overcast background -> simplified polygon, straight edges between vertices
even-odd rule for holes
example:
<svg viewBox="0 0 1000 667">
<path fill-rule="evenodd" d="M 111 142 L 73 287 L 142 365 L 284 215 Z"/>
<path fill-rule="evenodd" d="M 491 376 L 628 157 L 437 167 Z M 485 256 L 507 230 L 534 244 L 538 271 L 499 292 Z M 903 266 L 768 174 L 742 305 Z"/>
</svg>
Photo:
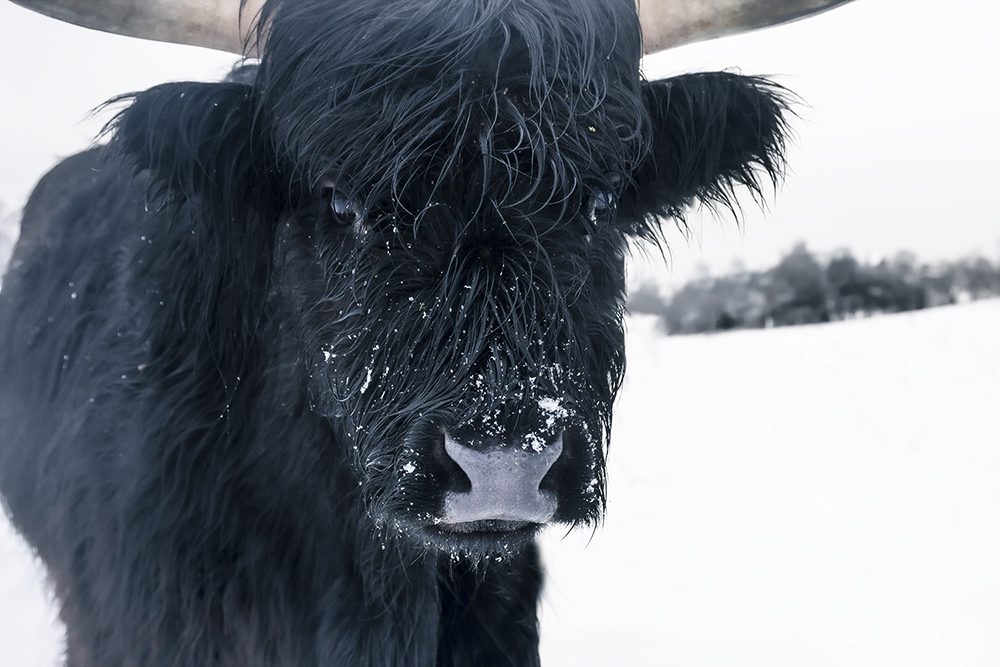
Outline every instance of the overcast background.
<svg viewBox="0 0 1000 667">
<path fill-rule="evenodd" d="M 771 75 L 803 98 L 793 125 L 796 136 L 789 153 L 790 173 L 782 189 L 768 197 L 766 213 L 749 202 L 741 227 L 729 216 L 693 215 L 690 239 L 671 233 L 671 273 L 664 270 L 658 258 L 633 262 L 634 280 L 653 274 L 663 283 L 691 278 L 701 264 L 717 273 L 728 271 L 738 258 L 749 268 L 768 267 L 800 240 L 819 253 L 848 247 L 863 261 L 911 249 L 924 261 L 958 257 L 975 252 L 1000 257 L 1000 74 L 1000 4 L 990 0 L 860 0 L 820 16 L 751 34 L 687 46 L 647 58 L 644 67 L 648 79 L 682 72 L 736 68 L 745 73 Z M 210 80 L 223 76 L 236 58 L 208 50 L 115 37 L 59 23 L 0 1 L 0 202 L 6 215 L 20 207 L 34 183 L 59 158 L 87 146 L 109 115 L 90 116 L 90 111 L 112 96 L 170 80 Z"/>
</svg>

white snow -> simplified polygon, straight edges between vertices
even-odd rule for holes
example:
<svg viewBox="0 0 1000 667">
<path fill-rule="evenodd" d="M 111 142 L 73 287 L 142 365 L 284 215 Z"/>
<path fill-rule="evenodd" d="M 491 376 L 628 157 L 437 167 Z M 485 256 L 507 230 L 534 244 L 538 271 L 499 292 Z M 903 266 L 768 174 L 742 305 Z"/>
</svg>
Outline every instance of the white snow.
<svg viewBox="0 0 1000 667">
<path fill-rule="evenodd" d="M 569 411 L 561 405 L 561 400 L 547 397 L 538 400 L 537 404 L 539 408 L 546 416 L 546 423 L 545 425 L 547 429 L 554 429 L 557 419 L 566 419 L 569 415 Z"/>
<path fill-rule="evenodd" d="M 1000 663 L 1000 341 L 1000 299 L 829 325 L 664 338 L 649 319 L 630 320 L 628 373 L 616 415 L 609 466 L 609 509 L 605 524 L 592 534 L 550 530 L 542 540 L 549 578 L 542 613 L 542 656 L 545 667 L 675 665 L 679 667 L 886 666 L 994 667 Z M 53 665 L 62 642 L 38 567 L 5 524 L 0 529 L 0 667 Z"/>
<path fill-rule="evenodd" d="M 58 620 L 58 614 L 47 585 L 45 571 L 28 546 L 15 532 L 4 513 L 0 512 L 0 667 L 51 667 L 62 664 L 61 658 L 64 648 L 64 628 Z"/>
<path fill-rule="evenodd" d="M 551 530 L 543 542 L 549 580 L 542 618 L 542 662 L 545 667 L 626 665 L 729 666 L 1000 666 L 1000 299 L 964 305 L 820 326 L 738 332 L 712 336 L 659 338 L 653 320 L 631 320 L 626 381 L 616 414 L 609 464 L 610 490 L 606 523 L 593 535 Z"/>
</svg>

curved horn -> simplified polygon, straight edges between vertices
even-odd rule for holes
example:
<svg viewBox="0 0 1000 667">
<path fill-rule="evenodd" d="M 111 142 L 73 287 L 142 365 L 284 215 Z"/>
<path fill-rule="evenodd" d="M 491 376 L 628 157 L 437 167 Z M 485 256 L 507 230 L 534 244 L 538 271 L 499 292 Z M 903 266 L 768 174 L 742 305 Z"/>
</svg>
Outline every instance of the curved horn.
<svg viewBox="0 0 1000 667">
<path fill-rule="evenodd" d="M 243 52 L 244 40 L 240 28 L 240 0 L 13 0 L 16 4 L 66 22 L 112 33 L 155 40 L 201 46 L 238 54 Z M 644 53 L 650 53 L 688 43 L 779 24 L 829 9 L 851 0 L 635 0 L 643 29 Z M 264 0 L 246 0 L 243 15 L 251 19 L 257 15 Z"/>
<path fill-rule="evenodd" d="M 635 0 L 643 31 L 643 51 L 647 54 L 693 42 L 749 31 L 794 20 L 833 8 L 851 0 Z"/>
<path fill-rule="evenodd" d="M 17 4 L 34 11 L 65 22 L 111 33 L 147 39 L 205 47 L 242 55 L 244 43 L 240 28 L 240 0 L 12 0 Z M 246 0 L 243 14 L 247 19 L 246 30 L 262 5 L 264 0 Z"/>
</svg>

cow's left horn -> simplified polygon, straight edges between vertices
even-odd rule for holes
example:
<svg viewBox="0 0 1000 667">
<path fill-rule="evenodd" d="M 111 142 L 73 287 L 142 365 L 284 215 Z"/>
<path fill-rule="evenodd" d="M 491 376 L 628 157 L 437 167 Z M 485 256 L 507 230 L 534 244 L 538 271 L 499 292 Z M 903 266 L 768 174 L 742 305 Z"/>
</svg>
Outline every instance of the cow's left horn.
<svg viewBox="0 0 1000 667">
<path fill-rule="evenodd" d="M 111 33 L 160 41 L 200 46 L 238 54 L 243 53 L 244 37 L 264 0 L 246 0 L 243 12 L 244 22 L 241 27 L 240 14 L 241 0 L 12 0 L 18 5 L 62 21 Z"/>
<path fill-rule="evenodd" d="M 689 43 L 762 28 L 790 21 L 833 8 L 851 0 L 635 0 L 643 30 L 643 51 L 647 54 Z"/>
</svg>

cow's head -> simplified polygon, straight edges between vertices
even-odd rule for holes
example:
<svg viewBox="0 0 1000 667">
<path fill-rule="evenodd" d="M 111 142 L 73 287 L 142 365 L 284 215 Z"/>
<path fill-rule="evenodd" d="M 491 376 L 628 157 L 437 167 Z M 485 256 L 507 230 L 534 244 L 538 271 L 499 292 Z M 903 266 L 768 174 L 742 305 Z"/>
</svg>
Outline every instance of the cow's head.
<svg viewBox="0 0 1000 667">
<path fill-rule="evenodd" d="M 725 201 L 734 183 L 757 187 L 757 175 L 773 180 L 779 171 L 783 101 L 773 85 L 729 74 L 699 75 L 652 83 L 640 78 L 641 32 L 634 6 L 626 2 L 443 1 L 353 3 L 339 12 L 328 11 L 326 1 L 264 6 L 267 35 L 258 76 L 258 125 L 265 134 L 292 196 L 281 228 L 282 288 L 301 303 L 301 346 L 314 408 L 335 424 L 351 456 L 368 509 L 380 525 L 442 548 L 486 553 L 516 547 L 548 521 L 577 524 L 596 521 L 603 508 L 606 452 L 614 399 L 624 372 L 625 251 L 630 237 L 654 238 L 660 214 L 676 214 L 695 199 Z"/>
<path fill-rule="evenodd" d="M 625 258 L 630 238 L 656 242 L 658 226 L 696 202 L 728 205 L 736 185 L 756 189 L 780 175 L 786 104 L 781 89 L 763 80 L 726 73 L 691 75 L 651 82 L 641 78 L 642 32 L 633 0 L 355 0 L 266 0 L 260 17 L 260 64 L 256 73 L 221 87 L 170 89 L 141 95 L 117 127 L 128 152 L 147 155 L 146 165 L 177 175 L 180 152 L 196 152 L 197 174 L 175 184 L 189 190 L 242 182 L 241 198 L 267 197 L 273 243 L 269 298 L 281 303 L 309 407 L 332 426 L 331 447 L 344 447 L 369 516 L 386 532 L 451 552 L 493 557 L 519 548 L 545 523 L 586 524 L 599 519 L 605 499 L 605 466 L 612 407 L 624 373 Z M 154 115 L 172 104 L 171 123 L 189 130 L 162 130 Z M 140 119 L 158 138 L 130 126 Z"/>
</svg>

